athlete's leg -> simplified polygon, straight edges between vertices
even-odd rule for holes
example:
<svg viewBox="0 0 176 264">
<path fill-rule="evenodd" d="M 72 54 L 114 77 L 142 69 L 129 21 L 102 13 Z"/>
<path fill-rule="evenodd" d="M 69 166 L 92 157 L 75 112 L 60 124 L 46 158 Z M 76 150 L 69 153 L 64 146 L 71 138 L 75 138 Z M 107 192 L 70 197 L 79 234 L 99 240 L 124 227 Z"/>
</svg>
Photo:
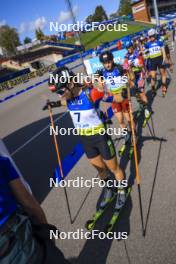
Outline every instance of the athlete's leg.
<svg viewBox="0 0 176 264">
<path fill-rule="evenodd" d="M 128 125 L 128 128 L 130 132 L 131 130 L 130 116 L 129 111 L 124 111 L 126 112 L 123 112 L 124 117 Z"/>
<path fill-rule="evenodd" d="M 117 158 L 115 156 L 113 159 L 109 160 L 105 160 L 105 162 L 107 166 L 115 176 L 115 177 L 118 182 L 124 180 L 124 174 L 122 170 L 120 168 L 118 164 Z M 121 186 L 117 188 L 117 199 L 115 205 L 115 210 L 119 210 L 125 203 L 126 197 L 127 189 Z"/>
<path fill-rule="evenodd" d="M 170 54 L 166 54 L 167 59 L 169 64 L 169 67 L 172 74 L 174 69 L 174 64 L 171 58 Z"/>
<path fill-rule="evenodd" d="M 167 78 L 166 69 L 164 68 L 160 68 L 160 72 L 162 81 L 162 92 L 164 95 L 167 91 L 167 86 L 166 82 Z"/>
<path fill-rule="evenodd" d="M 99 155 L 93 158 L 89 159 L 90 163 L 96 168 L 99 174 L 99 177 L 104 180 L 105 179 L 107 178 L 107 167 L 101 156 L 102 155 Z"/>
<path fill-rule="evenodd" d="M 118 164 L 117 157 L 115 157 L 109 160 L 104 160 L 105 163 L 107 167 L 114 175 L 117 181 L 122 181 L 124 178 L 124 174 L 122 170 L 121 169 Z"/>
<path fill-rule="evenodd" d="M 110 172 L 107 167 L 101 156 L 102 155 L 98 155 L 98 156 L 91 159 L 89 159 L 90 163 L 97 169 L 100 178 L 105 181 L 105 186 L 103 192 L 103 196 L 100 203 L 100 208 L 104 208 L 110 200 L 112 197 L 114 193 L 114 189 L 113 187 L 109 187 L 108 182 L 108 181 L 110 178 Z"/>
<path fill-rule="evenodd" d="M 102 157 L 107 168 L 114 174 L 115 178 L 119 186 L 120 181 L 124 180 L 125 178 L 124 173 L 120 167 L 119 166 L 117 159 L 114 145 L 111 138 L 107 136 L 106 135 L 104 142 L 101 142 L 99 146 L 99 149 Z M 125 203 L 126 195 L 126 189 L 123 188 L 125 187 L 119 187 L 117 190 L 118 194 L 116 204 L 115 208 L 116 207 L 118 207 L 120 203 L 121 205 Z"/>
<path fill-rule="evenodd" d="M 139 93 L 140 100 L 145 104 L 148 104 L 148 100 L 146 95 L 144 89 Z"/>
<path fill-rule="evenodd" d="M 171 58 L 170 54 L 170 50 L 168 44 L 165 48 L 166 55 L 167 61 L 168 62 L 171 73 L 173 73 L 174 65 L 174 64 Z"/>
<path fill-rule="evenodd" d="M 123 116 L 121 103 L 113 102 L 112 105 L 112 109 L 115 116 L 116 117 L 121 128 L 125 128 L 126 126 L 126 124 L 124 122 L 124 118 Z"/>
<path fill-rule="evenodd" d="M 115 115 L 118 121 L 121 128 L 126 128 L 128 129 L 127 133 L 128 134 L 124 136 L 123 141 L 124 141 L 123 144 L 124 145 L 127 143 L 130 137 L 131 126 L 130 124 L 129 107 L 129 103 L 127 99 L 126 99 L 120 104 L 120 108 L 116 107 L 116 109 L 114 109 Z M 124 120 L 125 118 L 126 122 L 125 124 Z"/>
<path fill-rule="evenodd" d="M 122 109 L 124 117 L 128 125 L 128 129 L 131 134 L 131 122 L 130 115 L 129 100 L 127 99 L 125 99 L 122 104 Z M 136 129 L 136 125 L 133 119 L 133 125 L 134 129 Z"/>
<path fill-rule="evenodd" d="M 153 93 L 155 93 L 156 77 L 156 74 L 157 72 L 153 70 L 150 71 L 151 81 L 151 88 Z"/>
<path fill-rule="evenodd" d="M 124 117 L 122 112 L 117 112 L 115 113 L 115 117 L 116 117 L 121 128 L 125 128 L 126 126 L 126 125 L 124 121 Z"/>
</svg>

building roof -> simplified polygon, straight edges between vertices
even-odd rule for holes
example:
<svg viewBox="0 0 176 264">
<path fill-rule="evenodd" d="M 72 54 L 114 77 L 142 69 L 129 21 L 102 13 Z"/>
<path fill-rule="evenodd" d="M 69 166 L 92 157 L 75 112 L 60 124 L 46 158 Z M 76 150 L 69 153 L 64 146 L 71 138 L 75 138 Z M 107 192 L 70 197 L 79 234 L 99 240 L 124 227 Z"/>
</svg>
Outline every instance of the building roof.
<svg viewBox="0 0 176 264">
<path fill-rule="evenodd" d="M 35 50 L 28 51 L 11 57 L 11 60 L 15 61 L 19 61 L 17 62 L 22 63 L 34 60 L 41 57 L 48 55 L 55 54 L 62 54 L 64 57 L 64 52 L 65 52 L 62 48 L 56 47 L 50 46 L 52 47 L 45 46 L 44 47 L 39 49 Z"/>
</svg>

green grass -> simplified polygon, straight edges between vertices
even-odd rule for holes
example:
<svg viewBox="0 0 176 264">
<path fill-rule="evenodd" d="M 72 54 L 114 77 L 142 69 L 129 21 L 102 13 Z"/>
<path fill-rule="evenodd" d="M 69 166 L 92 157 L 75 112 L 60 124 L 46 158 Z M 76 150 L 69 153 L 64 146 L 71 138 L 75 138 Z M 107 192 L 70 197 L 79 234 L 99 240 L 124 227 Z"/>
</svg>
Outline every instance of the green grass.
<svg viewBox="0 0 176 264">
<path fill-rule="evenodd" d="M 121 30 L 120 32 L 116 31 L 106 31 L 100 32 L 102 31 L 96 31 L 84 33 L 81 34 L 81 41 L 83 45 L 84 45 L 86 50 L 92 48 L 97 47 L 95 46 L 100 45 L 104 42 L 108 42 L 125 36 L 142 30 L 148 28 L 152 26 L 148 25 L 142 25 L 138 24 L 132 25 L 128 24 L 128 30 L 123 32 Z M 74 44 L 75 42 L 75 38 L 70 38 L 64 41 L 63 42 L 63 43 Z"/>
</svg>

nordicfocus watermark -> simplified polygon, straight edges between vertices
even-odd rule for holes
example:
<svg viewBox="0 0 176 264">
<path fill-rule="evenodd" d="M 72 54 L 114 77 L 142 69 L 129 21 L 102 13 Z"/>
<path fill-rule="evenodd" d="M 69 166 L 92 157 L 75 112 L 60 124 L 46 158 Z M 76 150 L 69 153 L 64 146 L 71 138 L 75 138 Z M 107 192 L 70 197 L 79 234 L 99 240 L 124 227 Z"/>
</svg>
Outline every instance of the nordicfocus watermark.
<svg viewBox="0 0 176 264">
<path fill-rule="evenodd" d="M 53 136 L 53 134 L 57 136 L 59 135 L 63 136 L 68 135 L 68 136 L 73 135 L 77 136 L 81 134 L 82 129 L 77 127 L 71 128 L 66 128 L 57 126 L 56 125 L 54 129 L 51 125 L 50 128 L 50 136 Z M 97 133 L 97 134 L 102 135 L 102 136 L 106 134 L 110 136 L 114 136 L 112 135 L 119 136 L 123 136 L 123 137 L 127 135 L 128 133 L 128 128 L 124 128 L 108 127 L 101 127 Z M 88 129 L 86 132 L 86 127 L 84 127 L 84 135 L 94 135 L 94 128 L 88 128 Z"/>
<path fill-rule="evenodd" d="M 128 78 L 126 75 L 122 76 L 112 76 L 110 75 L 106 78 L 103 76 L 100 77 L 99 74 L 94 73 L 94 74 L 89 75 L 85 75 L 83 72 L 74 74 L 76 75 L 71 76 L 65 72 L 64 73 L 61 77 L 57 74 L 50 73 L 49 75 L 49 79 L 50 83 L 60 83 L 64 84 L 67 83 L 82 84 L 86 83 L 87 84 L 97 83 L 98 82 L 103 84 L 106 83 L 112 83 L 112 82 L 116 84 L 127 84 L 128 80 Z M 99 63 L 95 63 L 98 64 L 93 66 L 99 67 L 102 65 Z"/>
<path fill-rule="evenodd" d="M 60 187 L 65 188 L 65 187 L 84 188 L 89 188 L 93 187 L 93 188 L 97 186 L 101 188 L 107 187 L 110 188 L 114 187 L 115 188 L 124 188 L 128 186 L 128 182 L 129 181 L 125 180 L 118 181 L 114 179 L 110 179 L 106 181 L 105 181 L 102 179 L 95 177 L 90 179 L 86 179 L 82 177 L 78 177 L 75 179 L 70 179 L 64 180 L 66 179 L 60 180 L 57 177 L 56 179 L 50 178 L 50 182 L 49 184 L 50 188 L 56 187 Z"/>
<path fill-rule="evenodd" d="M 85 232 L 84 229 L 78 229 L 75 231 L 63 232 L 59 232 L 59 230 L 53 231 L 54 230 L 50 230 L 50 239 L 58 239 L 65 240 L 65 239 L 69 240 L 73 239 L 74 240 L 87 239 L 85 240 L 96 239 L 101 239 L 99 240 L 107 239 L 114 240 L 112 239 L 120 240 L 124 240 L 128 239 L 128 233 L 126 232 L 110 232 L 106 233 L 98 230 L 94 230 Z"/>
<path fill-rule="evenodd" d="M 59 22 L 55 21 L 50 21 L 49 26 L 50 32 L 64 32 L 68 31 L 68 32 L 72 31 L 77 32 L 83 32 L 100 31 L 118 31 L 116 32 L 123 31 L 127 31 L 128 29 L 128 24 L 124 23 L 120 24 L 121 23 L 113 23 L 107 22 L 109 23 L 98 22 L 86 23 L 83 21 L 77 21 L 74 25 L 73 23 L 63 24 L 64 23 L 60 24 Z"/>
</svg>

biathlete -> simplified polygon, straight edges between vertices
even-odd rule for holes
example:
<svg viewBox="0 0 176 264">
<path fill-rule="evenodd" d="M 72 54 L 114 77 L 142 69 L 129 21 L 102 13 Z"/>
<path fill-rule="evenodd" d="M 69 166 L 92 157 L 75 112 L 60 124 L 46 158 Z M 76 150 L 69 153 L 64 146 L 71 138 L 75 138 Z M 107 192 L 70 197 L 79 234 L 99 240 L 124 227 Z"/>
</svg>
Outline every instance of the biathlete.
<svg viewBox="0 0 176 264">
<path fill-rule="evenodd" d="M 134 74 L 134 82 L 136 94 L 136 98 L 139 98 L 139 102 L 142 107 L 144 110 L 144 114 L 145 118 L 144 120 L 143 127 L 145 127 L 147 123 L 151 116 L 151 111 L 149 108 L 148 100 L 146 95 L 145 92 L 145 60 L 142 54 L 142 52 L 137 49 L 135 49 L 132 42 L 128 42 L 126 46 L 127 51 L 128 51 L 125 57 L 125 62 L 131 69 Z"/>
<path fill-rule="evenodd" d="M 167 61 L 168 62 L 171 73 L 173 73 L 174 65 L 174 64 L 171 58 L 169 46 L 169 35 L 166 28 L 163 26 L 161 26 L 159 33 L 159 40 L 163 41 L 165 51 L 166 55 Z"/>
<path fill-rule="evenodd" d="M 55 82 L 55 78 L 48 82 L 50 91 L 54 92 L 59 95 L 59 100 L 66 100 L 68 109 L 74 125 L 80 135 L 80 139 L 84 148 L 86 154 L 90 162 L 97 170 L 101 179 L 105 181 L 104 195 L 100 205 L 100 207 L 104 208 L 110 200 L 114 194 L 114 188 L 108 187 L 108 181 L 110 178 L 110 172 L 114 174 L 115 178 L 119 183 L 125 179 L 124 173 L 120 167 L 117 160 L 115 148 L 112 140 L 110 136 L 106 133 L 102 133 L 105 129 L 104 121 L 101 119 L 100 114 L 99 104 L 104 96 L 104 92 L 100 92 L 94 88 L 86 88 L 81 84 L 73 82 L 73 77 L 74 75 L 68 68 L 64 67 L 56 70 L 53 74 L 53 76 L 58 76 L 58 80 L 63 80 L 61 81 Z M 126 196 L 126 188 L 121 185 L 117 190 L 117 199 L 115 207 L 117 209 L 122 206 L 125 202 Z M 57 102 L 51 102 L 50 105 L 52 107 L 57 106 Z M 47 105 L 43 108 L 47 110 Z"/>
<path fill-rule="evenodd" d="M 100 54 L 99 61 L 103 64 L 103 68 L 97 71 L 97 74 L 99 78 L 99 83 L 103 83 L 103 87 L 104 91 L 107 91 L 112 97 L 113 98 L 112 103 L 112 108 L 113 112 L 117 119 L 121 128 L 127 128 L 127 133 L 123 138 L 123 142 L 122 146 L 119 151 L 119 153 L 120 157 L 125 151 L 126 147 L 128 143 L 131 139 L 131 127 L 130 120 L 129 107 L 129 103 L 127 93 L 127 87 L 128 79 L 126 75 L 126 71 L 123 69 L 122 65 L 119 64 L 115 64 L 113 55 L 111 51 L 105 51 Z M 126 124 L 125 122 L 126 119 Z"/>
<path fill-rule="evenodd" d="M 166 68 L 165 64 L 166 60 L 166 55 L 164 47 L 163 42 L 158 40 L 156 34 L 157 33 L 155 29 L 151 29 L 148 31 L 149 41 L 145 44 L 145 48 L 148 53 L 149 66 L 151 79 L 151 87 L 153 95 L 156 95 L 156 91 L 155 87 L 156 83 L 156 79 L 157 69 L 159 69 L 161 75 L 162 83 L 162 92 L 163 96 L 165 96 L 167 91 L 166 77 Z"/>
</svg>

